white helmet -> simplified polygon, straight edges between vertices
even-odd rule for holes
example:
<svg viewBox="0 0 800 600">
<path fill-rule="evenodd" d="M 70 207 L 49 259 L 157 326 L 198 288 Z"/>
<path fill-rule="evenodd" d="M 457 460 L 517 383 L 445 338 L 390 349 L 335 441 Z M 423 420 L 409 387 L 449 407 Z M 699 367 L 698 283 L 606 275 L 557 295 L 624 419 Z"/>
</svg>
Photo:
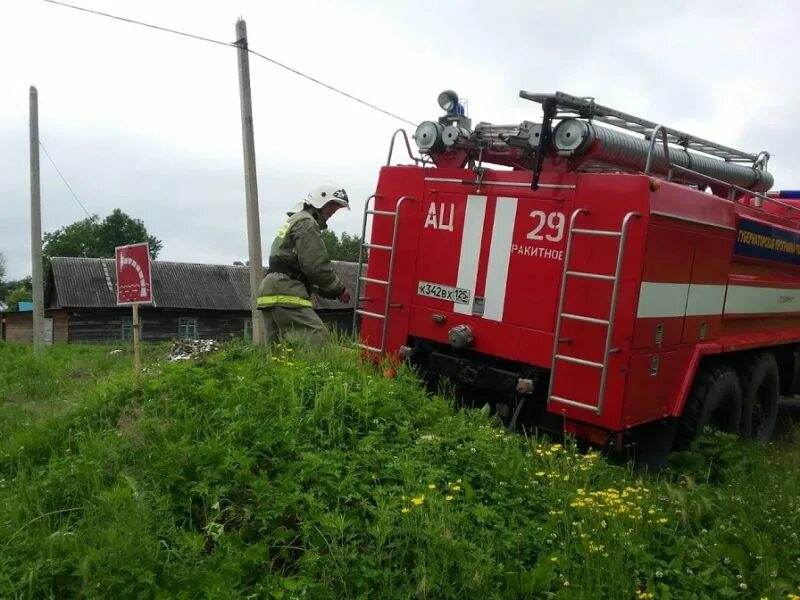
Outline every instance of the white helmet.
<svg viewBox="0 0 800 600">
<path fill-rule="evenodd" d="M 310 205 L 319 210 L 329 202 L 334 202 L 348 209 L 349 211 L 349 199 L 343 187 L 335 183 L 329 182 L 325 182 L 312 189 L 304 200 L 295 205 L 289 215 L 293 214 L 302 210 L 305 205 Z"/>
</svg>

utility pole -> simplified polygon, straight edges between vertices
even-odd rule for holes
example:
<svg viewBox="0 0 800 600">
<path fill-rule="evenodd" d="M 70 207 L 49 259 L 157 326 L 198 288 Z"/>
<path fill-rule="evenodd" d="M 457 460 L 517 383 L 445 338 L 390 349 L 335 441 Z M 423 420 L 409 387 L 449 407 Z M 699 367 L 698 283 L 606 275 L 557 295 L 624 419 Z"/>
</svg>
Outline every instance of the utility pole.
<svg viewBox="0 0 800 600">
<path fill-rule="evenodd" d="M 30 90 L 29 123 L 30 150 L 31 215 L 31 251 L 32 273 L 33 311 L 32 319 L 34 352 L 38 355 L 42 353 L 44 346 L 44 303 L 42 265 L 42 243 L 40 193 L 39 133 L 38 126 L 38 93 L 35 87 L 31 85 Z"/>
<path fill-rule="evenodd" d="M 236 24 L 239 83 L 242 129 L 248 236 L 250 283 L 250 298 L 251 304 L 253 345 L 262 344 L 261 316 L 256 305 L 257 291 L 263 276 L 257 184 L 250 79 L 246 24 L 243 19 L 239 19 Z"/>
</svg>

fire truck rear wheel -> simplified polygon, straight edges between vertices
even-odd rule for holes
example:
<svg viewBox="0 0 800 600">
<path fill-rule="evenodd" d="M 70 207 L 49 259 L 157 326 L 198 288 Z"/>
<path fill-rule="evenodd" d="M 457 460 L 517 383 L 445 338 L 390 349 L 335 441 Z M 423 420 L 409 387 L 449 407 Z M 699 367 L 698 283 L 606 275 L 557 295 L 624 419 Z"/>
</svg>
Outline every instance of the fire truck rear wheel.
<svg viewBox="0 0 800 600">
<path fill-rule="evenodd" d="M 779 370 L 774 354 L 770 352 L 765 352 L 753 356 L 744 366 L 741 372 L 741 386 L 743 394 L 742 415 L 742 436 L 758 443 L 765 444 L 771 440 L 776 424 L 778 415 L 779 389 Z"/>
<path fill-rule="evenodd" d="M 692 390 L 683 410 L 679 423 L 675 441 L 675 450 L 686 450 L 696 436 L 700 434 L 706 426 L 712 426 L 721 431 L 738 434 L 740 430 L 742 407 L 742 395 L 738 376 L 734 369 L 727 365 L 708 366 L 704 368 L 696 377 Z"/>
</svg>

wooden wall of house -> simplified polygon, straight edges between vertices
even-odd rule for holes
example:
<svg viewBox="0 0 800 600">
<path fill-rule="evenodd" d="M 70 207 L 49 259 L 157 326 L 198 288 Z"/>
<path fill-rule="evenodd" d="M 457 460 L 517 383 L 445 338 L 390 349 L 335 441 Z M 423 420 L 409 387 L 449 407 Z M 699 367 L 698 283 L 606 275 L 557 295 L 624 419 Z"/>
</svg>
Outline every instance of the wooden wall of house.
<svg viewBox="0 0 800 600">
<path fill-rule="evenodd" d="M 242 311 L 176 311 L 142 307 L 140 311 L 142 342 L 158 342 L 179 339 L 181 332 L 180 324 L 182 318 L 196 319 L 196 338 L 225 340 L 230 337 L 243 337 L 245 332 L 245 320 L 249 318 L 249 313 Z M 69 311 L 69 342 L 74 343 L 120 343 L 127 340 L 123 340 L 123 320 L 131 317 L 131 308 L 120 309 L 76 309 Z"/>
<path fill-rule="evenodd" d="M 142 324 L 142 338 L 144 342 L 157 342 L 174 340 L 180 337 L 180 318 L 193 318 L 197 320 L 196 337 L 202 339 L 214 339 L 223 340 L 233 337 L 243 337 L 245 333 L 245 322 L 250 320 L 250 313 L 243 311 L 178 311 L 144 308 L 140 309 Z M 96 343 L 117 344 L 129 341 L 123 339 L 123 319 L 131 317 L 131 308 L 109 308 L 105 309 L 68 309 L 47 311 L 45 317 L 53 319 L 53 343 Z M 32 313 L 28 312 L 4 313 L 3 339 L 11 342 L 32 343 Z M 322 319 L 328 327 L 349 334 L 352 326 L 352 310 L 319 311 Z"/>
<path fill-rule="evenodd" d="M 120 310 L 106 309 L 82 309 L 67 310 L 69 318 L 68 342 L 73 343 L 120 343 L 122 339 L 122 320 L 123 314 Z"/>
<path fill-rule="evenodd" d="M 20 312 L 4 313 L 2 316 L 3 321 L 0 339 L 10 342 L 23 343 L 32 343 L 33 339 L 32 312 Z M 66 343 L 68 338 L 67 327 L 68 329 L 68 319 L 67 315 L 61 312 L 53 311 L 45 311 L 45 320 L 52 319 L 53 325 L 53 343 Z"/>
<path fill-rule="evenodd" d="M 243 311 L 206 311 L 180 312 L 150 310 L 142 313 L 142 333 L 143 341 L 155 342 L 179 339 L 180 323 L 180 318 L 192 318 L 197 319 L 195 339 L 212 339 L 223 340 L 233 337 L 243 337 L 245 332 L 245 321 L 249 318 L 249 314 Z"/>
<path fill-rule="evenodd" d="M 353 312 L 352 309 L 347 309 L 343 310 L 339 310 L 317 311 L 323 321 L 329 329 L 333 330 L 334 329 L 345 335 L 350 335 L 352 331 Z"/>
<path fill-rule="evenodd" d="M 47 311 L 44 316 L 47 317 L 53 318 L 53 343 L 67 343 L 69 338 L 69 315 L 63 311 Z"/>
<path fill-rule="evenodd" d="M 11 313 L 4 313 L 2 316 L 4 320 L 3 329 L 3 339 L 8 342 L 27 343 L 32 343 L 33 339 L 32 330 L 32 312 L 13 312 Z"/>
</svg>

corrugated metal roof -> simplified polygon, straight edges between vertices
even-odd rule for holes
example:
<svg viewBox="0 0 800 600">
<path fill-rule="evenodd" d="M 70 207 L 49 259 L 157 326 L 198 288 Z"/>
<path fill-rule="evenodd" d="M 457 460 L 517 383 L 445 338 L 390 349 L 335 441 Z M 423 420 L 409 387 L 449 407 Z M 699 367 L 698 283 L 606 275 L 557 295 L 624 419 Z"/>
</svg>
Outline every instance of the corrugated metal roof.
<svg viewBox="0 0 800 600">
<path fill-rule="evenodd" d="M 154 304 L 162 308 L 212 310 L 249 310 L 249 270 L 245 266 L 186 263 L 163 261 L 151 261 Z M 60 257 L 51 258 L 52 279 L 56 294 L 49 294 L 57 304 L 48 308 L 75 307 L 116 307 L 116 281 L 114 259 Z M 348 288 L 354 294 L 358 264 L 334 261 L 333 265 Z M 314 296 L 315 308 L 330 310 L 353 308 L 353 299 L 348 305 Z"/>
</svg>

